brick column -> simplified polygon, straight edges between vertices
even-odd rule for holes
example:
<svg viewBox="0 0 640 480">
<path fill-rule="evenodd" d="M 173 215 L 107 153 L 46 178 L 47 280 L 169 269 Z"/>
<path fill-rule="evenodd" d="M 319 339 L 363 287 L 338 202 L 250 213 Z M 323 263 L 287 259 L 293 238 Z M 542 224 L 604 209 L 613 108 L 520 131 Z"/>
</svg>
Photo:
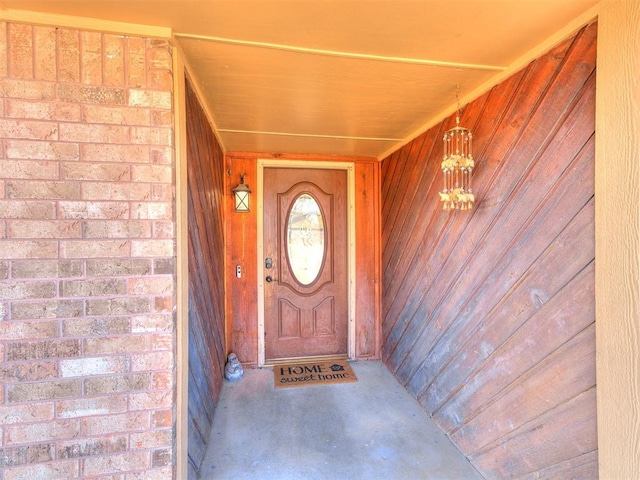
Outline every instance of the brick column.
<svg viewBox="0 0 640 480">
<path fill-rule="evenodd" d="M 174 158 L 173 150 L 171 49 L 167 41 L 38 26 L 1 23 L 0 32 L 0 354 L 4 384 L 0 386 L 0 476 L 1 480 L 65 478 L 156 479 L 173 477 L 175 309 Z"/>
</svg>

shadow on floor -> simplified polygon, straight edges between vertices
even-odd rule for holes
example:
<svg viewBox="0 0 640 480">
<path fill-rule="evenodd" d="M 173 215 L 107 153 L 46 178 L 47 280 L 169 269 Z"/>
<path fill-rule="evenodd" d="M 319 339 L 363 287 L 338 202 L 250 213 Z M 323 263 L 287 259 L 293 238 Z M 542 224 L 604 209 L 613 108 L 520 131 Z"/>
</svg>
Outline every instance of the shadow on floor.
<svg viewBox="0 0 640 480">
<path fill-rule="evenodd" d="M 225 383 L 215 414 L 212 431 L 200 472 L 200 480 L 263 480 L 413 479 L 482 479 L 478 473 L 381 362 L 352 362 L 352 366 L 358 379 L 356 383 L 281 389 L 274 389 L 272 368 L 245 370 L 244 378 L 238 383 Z"/>
</svg>

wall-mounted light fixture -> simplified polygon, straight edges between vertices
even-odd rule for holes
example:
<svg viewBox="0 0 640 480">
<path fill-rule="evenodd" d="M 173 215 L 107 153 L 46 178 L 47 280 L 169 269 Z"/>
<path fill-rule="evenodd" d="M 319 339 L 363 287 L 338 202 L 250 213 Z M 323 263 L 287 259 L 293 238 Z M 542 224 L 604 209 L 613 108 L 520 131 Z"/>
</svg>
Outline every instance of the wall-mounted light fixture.
<svg viewBox="0 0 640 480">
<path fill-rule="evenodd" d="M 244 179 L 245 175 L 241 174 L 240 178 L 240 182 L 232 191 L 234 195 L 235 212 L 239 212 L 244 213 L 250 211 L 250 202 L 249 204 L 251 189 L 250 191 L 249 186 L 244 183 Z"/>
<path fill-rule="evenodd" d="M 453 209 L 464 210 L 472 209 L 475 199 L 471 187 L 472 173 L 474 166 L 474 162 L 472 154 L 472 133 L 467 129 L 459 125 L 460 119 L 459 90 L 459 85 L 456 94 L 457 105 L 456 120 L 456 126 L 445 133 L 443 138 L 444 148 L 443 160 L 441 164 L 444 180 L 444 188 L 440 195 L 444 211 Z"/>
</svg>

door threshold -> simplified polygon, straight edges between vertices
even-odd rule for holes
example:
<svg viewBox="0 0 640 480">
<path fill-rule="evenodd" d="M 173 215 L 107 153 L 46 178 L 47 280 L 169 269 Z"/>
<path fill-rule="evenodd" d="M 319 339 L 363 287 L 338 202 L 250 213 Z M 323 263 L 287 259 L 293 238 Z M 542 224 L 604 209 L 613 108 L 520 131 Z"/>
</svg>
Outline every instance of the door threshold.
<svg viewBox="0 0 640 480">
<path fill-rule="evenodd" d="M 348 360 L 348 356 L 345 354 L 340 355 L 313 356 L 305 357 L 296 357 L 276 359 L 270 359 L 266 360 L 264 366 L 267 367 L 296 363 L 303 363 L 326 362 L 336 360 Z"/>
</svg>

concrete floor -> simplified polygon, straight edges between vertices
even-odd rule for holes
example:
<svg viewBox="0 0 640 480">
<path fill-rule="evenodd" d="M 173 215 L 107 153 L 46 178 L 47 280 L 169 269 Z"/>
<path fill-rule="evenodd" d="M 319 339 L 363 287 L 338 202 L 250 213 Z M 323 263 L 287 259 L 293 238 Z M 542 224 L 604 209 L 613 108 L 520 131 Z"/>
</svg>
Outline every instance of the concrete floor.
<svg viewBox="0 0 640 480">
<path fill-rule="evenodd" d="M 261 480 L 408 479 L 482 479 L 480 475 L 434 423 L 381 362 L 353 362 L 352 367 L 358 379 L 356 383 L 322 386 L 313 386 L 274 390 L 272 368 L 246 370 L 240 383 L 225 383 L 215 415 L 209 444 L 200 472 L 200 480 L 251 479 Z"/>
</svg>

